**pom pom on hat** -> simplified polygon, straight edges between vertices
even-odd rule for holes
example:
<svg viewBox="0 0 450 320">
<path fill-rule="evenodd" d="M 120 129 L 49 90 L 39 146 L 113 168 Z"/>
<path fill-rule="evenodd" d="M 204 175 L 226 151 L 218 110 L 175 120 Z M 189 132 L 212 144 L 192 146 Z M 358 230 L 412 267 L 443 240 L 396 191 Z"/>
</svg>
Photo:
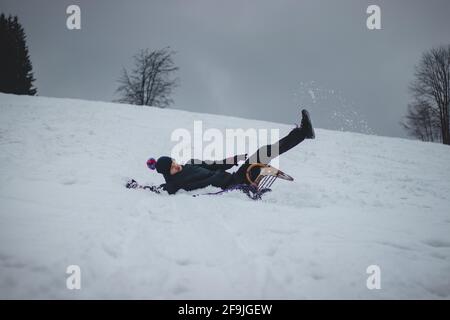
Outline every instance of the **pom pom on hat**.
<svg viewBox="0 0 450 320">
<path fill-rule="evenodd" d="M 147 160 L 147 167 L 152 170 L 155 170 L 156 169 L 156 165 L 157 161 L 153 158 L 151 158 Z"/>
</svg>

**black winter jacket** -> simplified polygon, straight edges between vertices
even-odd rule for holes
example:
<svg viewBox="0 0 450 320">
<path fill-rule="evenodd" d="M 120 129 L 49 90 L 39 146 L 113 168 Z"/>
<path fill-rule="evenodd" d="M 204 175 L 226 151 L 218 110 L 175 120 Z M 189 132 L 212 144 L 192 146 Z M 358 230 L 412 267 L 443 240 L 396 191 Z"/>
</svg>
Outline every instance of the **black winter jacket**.
<svg viewBox="0 0 450 320">
<path fill-rule="evenodd" d="M 186 163 L 181 171 L 173 175 L 164 175 L 166 183 L 160 186 L 170 194 L 175 194 L 180 188 L 189 191 L 206 187 L 210 185 L 224 189 L 234 183 L 234 175 L 224 171 L 231 168 L 235 165 L 237 165 L 237 156 L 235 156 L 233 164 L 226 164 L 226 159 L 218 163 L 211 161 L 201 161 L 192 159 Z"/>
</svg>

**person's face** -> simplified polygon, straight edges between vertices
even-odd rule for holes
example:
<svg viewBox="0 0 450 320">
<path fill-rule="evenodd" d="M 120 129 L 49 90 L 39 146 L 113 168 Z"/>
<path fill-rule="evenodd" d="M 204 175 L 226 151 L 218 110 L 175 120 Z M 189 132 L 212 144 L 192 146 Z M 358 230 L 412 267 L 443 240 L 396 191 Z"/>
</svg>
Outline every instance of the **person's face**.
<svg viewBox="0 0 450 320">
<path fill-rule="evenodd" d="M 182 170 L 182 166 L 179 164 L 175 162 L 177 161 L 173 160 L 171 166 L 170 170 L 170 174 L 173 175 L 181 171 Z"/>
</svg>

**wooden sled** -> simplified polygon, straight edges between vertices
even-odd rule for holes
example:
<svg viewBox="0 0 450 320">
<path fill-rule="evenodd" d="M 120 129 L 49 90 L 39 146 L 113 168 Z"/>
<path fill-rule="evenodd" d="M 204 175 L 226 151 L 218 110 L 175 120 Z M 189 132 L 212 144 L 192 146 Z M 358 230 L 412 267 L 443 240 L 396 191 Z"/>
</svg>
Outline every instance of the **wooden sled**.
<svg viewBox="0 0 450 320">
<path fill-rule="evenodd" d="M 247 169 L 246 174 L 246 179 L 252 186 L 256 187 L 258 191 L 270 188 L 277 178 L 293 182 L 294 178 L 278 169 L 269 165 L 260 163 L 255 163 L 250 165 Z M 256 168 L 260 168 L 260 171 L 257 177 L 253 181 L 251 178 L 251 171 Z"/>
</svg>

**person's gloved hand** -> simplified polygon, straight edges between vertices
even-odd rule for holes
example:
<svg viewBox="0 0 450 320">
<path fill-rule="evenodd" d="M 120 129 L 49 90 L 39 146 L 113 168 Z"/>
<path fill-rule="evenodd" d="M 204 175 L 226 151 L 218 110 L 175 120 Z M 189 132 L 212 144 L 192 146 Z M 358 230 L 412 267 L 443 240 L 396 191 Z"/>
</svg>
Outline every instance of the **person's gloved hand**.
<svg viewBox="0 0 450 320">
<path fill-rule="evenodd" d="M 164 183 L 162 184 L 157 188 L 160 189 L 161 189 L 169 193 L 170 194 L 174 194 L 176 193 L 178 189 L 173 186 L 172 184 L 168 183 Z"/>
</svg>

